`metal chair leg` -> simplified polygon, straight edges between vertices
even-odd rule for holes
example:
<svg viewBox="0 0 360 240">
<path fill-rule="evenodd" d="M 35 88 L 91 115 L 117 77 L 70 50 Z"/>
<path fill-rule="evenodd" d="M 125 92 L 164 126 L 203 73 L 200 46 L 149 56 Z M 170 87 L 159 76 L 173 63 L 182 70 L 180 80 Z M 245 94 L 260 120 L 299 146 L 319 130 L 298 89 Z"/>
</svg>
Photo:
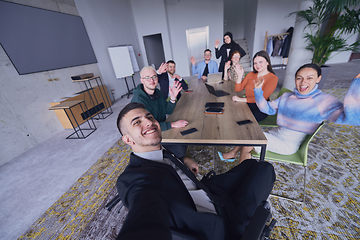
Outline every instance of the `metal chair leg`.
<svg viewBox="0 0 360 240">
<path fill-rule="evenodd" d="M 304 166 L 304 186 L 303 199 L 303 203 L 305 203 L 305 199 L 306 189 L 306 166 Z"/>
</svg>

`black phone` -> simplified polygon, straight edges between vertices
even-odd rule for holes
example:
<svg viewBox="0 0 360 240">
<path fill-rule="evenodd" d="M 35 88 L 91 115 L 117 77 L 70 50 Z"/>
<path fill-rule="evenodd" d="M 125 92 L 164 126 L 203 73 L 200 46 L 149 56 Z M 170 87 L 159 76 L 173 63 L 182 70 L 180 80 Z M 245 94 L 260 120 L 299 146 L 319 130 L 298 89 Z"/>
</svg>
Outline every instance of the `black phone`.
<svg viewBox="0 0 360 240">
<path fill-rule="evenodd" d="M 180 131 L 181 135 L 183 135 L 183 136 L 197 131 L 197 129 L 195 128 L 190 128 L 192 129 L 185 130 L 181 132 Z"/>
<path fill-rule="evenodd" d="M 205 112 L 206 113 L 207 113 L 222 114 L 223 112 L 223 108 L 220 108 L 210 107 L 206 109 Z"/>
<path fill-rule="evenodd" d="M 252 121 L 250 120 L 245 120 L 241 121 L 236 122 L 238 123 L 236 124 L 241 125 L 252 123 Z"/>
<path fill-rule="evenodd" d="M 224 102 L 207 102 L 205 106 L 207 108 L 224 108 Z"/>
</svg>

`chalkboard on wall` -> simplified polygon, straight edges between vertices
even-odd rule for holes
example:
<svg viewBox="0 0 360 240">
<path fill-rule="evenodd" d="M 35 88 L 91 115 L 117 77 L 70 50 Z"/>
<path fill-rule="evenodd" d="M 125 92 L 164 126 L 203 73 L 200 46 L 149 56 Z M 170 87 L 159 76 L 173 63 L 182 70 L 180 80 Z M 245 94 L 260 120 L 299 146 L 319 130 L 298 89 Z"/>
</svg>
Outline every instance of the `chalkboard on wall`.
<svg viewBox="0 0 360 240">
<path fill-rule="evenodd" d="M 81 17 L 43 9 L 18 4 L 9 2 L 0 1 L 0 43 L 19 74 L 26 74 L 83 65 L 87 64 L 98 63 Z"/>
<path fill-rule="evenodd" d="M 119 46 L 109 47 L 108 49 L 111 61 L 115 72 L 116 78 L 122 78 L 127 77 L 132 75 L 139 70 L 138 64 L 135 55 L 134 51 L 133 46 L 129 45 L 127 46 Z"/>
</svg>

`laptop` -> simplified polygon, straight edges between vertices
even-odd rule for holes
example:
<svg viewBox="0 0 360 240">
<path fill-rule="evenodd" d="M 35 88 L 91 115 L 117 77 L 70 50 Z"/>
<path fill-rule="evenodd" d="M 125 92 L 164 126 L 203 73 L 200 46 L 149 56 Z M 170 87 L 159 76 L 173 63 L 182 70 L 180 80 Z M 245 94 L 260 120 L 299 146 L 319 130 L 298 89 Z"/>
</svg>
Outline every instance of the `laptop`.
<svg viewBox="0 0 360 240">
<path fill-rule="evenodd" d="M 217 82 L 221 82 L 222 80 L 222 72 L 220 72 L 216 73 L 208 74 L 207 78 L 207 82 L 212 83 Z"/>
<path fill-rule="evenodd" d="M 227 96 L 225 95 L 230 95 L 230 94 L 222 90 L 215 90 L 214 87 L 208 84 L 204 83 L 206 87 L 209 92 L 210 93 L 218 97 Z"/>
</svg>

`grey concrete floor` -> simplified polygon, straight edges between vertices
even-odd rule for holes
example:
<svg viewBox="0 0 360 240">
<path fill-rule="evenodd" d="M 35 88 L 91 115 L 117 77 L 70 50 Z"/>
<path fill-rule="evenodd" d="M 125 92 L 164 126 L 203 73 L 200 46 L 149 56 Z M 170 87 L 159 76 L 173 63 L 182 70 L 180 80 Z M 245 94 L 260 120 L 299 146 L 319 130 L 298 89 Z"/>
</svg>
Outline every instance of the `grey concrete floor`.
<svg viewBox="0 0 360 240">
<path fill-rule="evenodd" d="M 131 99 L 131 95 L 129 100 L 125 97 L 114 102 L 112 107 L 113 113 L 105 119 L 95 120 L 97 130 L 85 139 L 65 139 L 74 131 L 70 130 L 64 130 L 57 134 L 53 137 L 43 142 L 0 167 L 0 239 L 5 240 L 11 240 L 16 239 L 20 236 L 76 181 L 119 139 L 120 135 L 116 127 L 116 119 L 119 112 Z"/>
<path fill-rule="evenodd" d="M 0 168 L 0 239 L 9 240 L 16 239 L 21 235 L 79 178 L 120 138 L 119 134 L 116 127 L 116 119 L 119 112 L 131 99 L 124 98 L 114 102 L 112 109 L 114 113 L 105 119 L 94 121 L 98 129 L 86 139 L 65 139 L 71 132 L 71 130 L 63 130 L 52 138 L 47 140 L 3 165 Z M 360 71 L 360 61 L 353 61 L 351 62 L 331 65 L 332 69 L 326 82 L 324 88 L 333 88 L 348 87 L 351 81 Z M 275 71 L 279 78 L 279 84 L 281 88 L 286 69 L 276 69 Z"/>
</svg>

